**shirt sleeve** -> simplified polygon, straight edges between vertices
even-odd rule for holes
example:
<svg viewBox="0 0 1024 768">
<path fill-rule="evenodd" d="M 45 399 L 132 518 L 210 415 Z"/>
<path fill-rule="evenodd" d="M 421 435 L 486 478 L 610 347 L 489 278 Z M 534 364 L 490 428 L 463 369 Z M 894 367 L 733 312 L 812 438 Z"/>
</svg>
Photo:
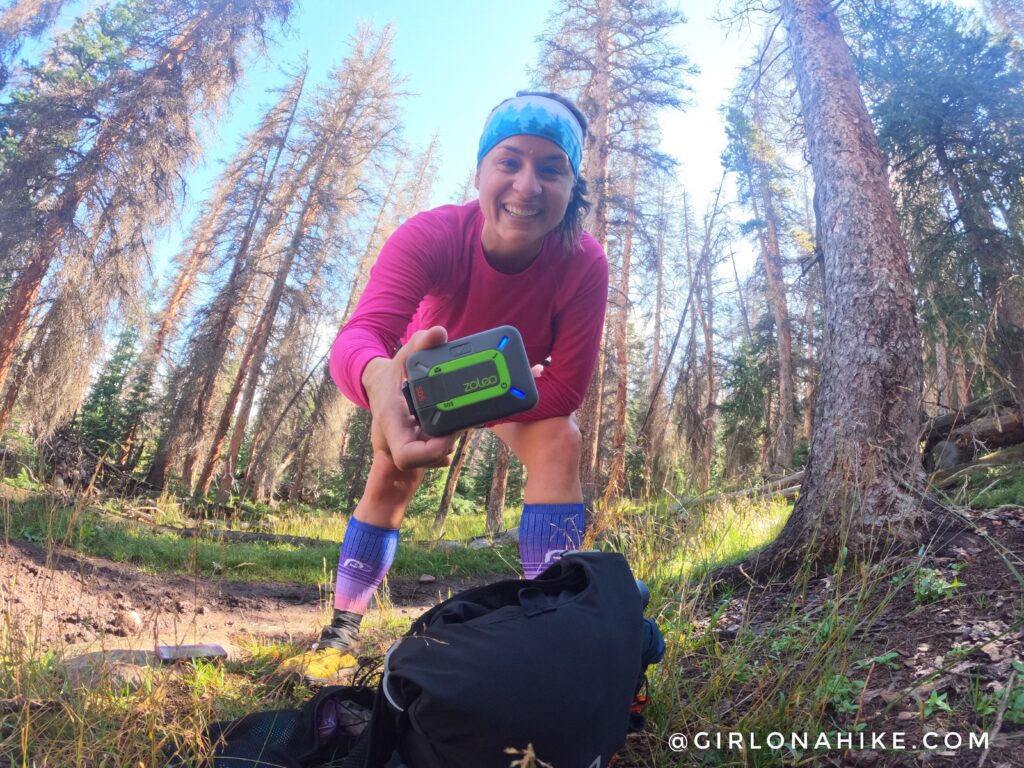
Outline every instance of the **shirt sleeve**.
<svg viewBox="0 0 1024 768">
<path fill-rule="evenodd" d="M 553 341 L 550 364 L 536 381 L 539 398 L 535 408 L 504 420 L 509 422 L 534 421 L 571 414 L 580 407 L 592 377 L 601 342 L 608 297 L 609 276 L 607 258 L 599 244 L 592 238 L 586 246 L 591 256 L 585 277 L 579 284 L 575 294 L 566 301 L 553 320 Z"/>
<path fill-rule="evenodd" d="M 452 253 L 451 236 L 436 212 L 425 212 L 405 221 L 388 239 L 381 250 L 353 315 L 340 331 L 332 346 L 329 362 L 331 377 L 345 396 L 361 407 L 368 408 L 369 402 L 362 384 L 362 374 L 367 364 L 376 357 L 392 357 L 399 346 L 401 339 L 422 299 L 437 285 L 442 284 L 445 278 L 447 255 Z"/>
</svg>

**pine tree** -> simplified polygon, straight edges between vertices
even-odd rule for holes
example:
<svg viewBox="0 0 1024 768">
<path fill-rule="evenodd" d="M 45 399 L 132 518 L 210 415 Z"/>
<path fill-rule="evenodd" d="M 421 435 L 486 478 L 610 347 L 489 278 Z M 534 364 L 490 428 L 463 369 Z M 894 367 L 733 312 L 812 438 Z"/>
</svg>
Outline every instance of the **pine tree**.
<svg viewBox="0 0 1024 768">
<path fill-rule="evenodd" d="M 305 258 L 314 278 L 330 252 L 320 244 L 332 240 L 331 224 L 337 225 L 339 208 L 352 205 L 366 162 L 398 125 L 394 107 L 396 85 L 389 59 L 391 32 L 387 29 L 377 38 L 365 29 L 355 41 L 353 55 L 334 73 L 332 87 L 319 98 L 316 110 L 306 122 L 306 145 L 295 149 L 297 155 L 308 158 L 301 165 L 301 182 L 289 186 L 301 195 L 294 199 L 283 197 L 275 201 L 277 206 L 295 207 L 295 221 L 286 245 L 280 253 L 271 288 L 252 333 L 241 354 L 238 371 L 214 430 L 211 449 L 197 480 L 198 492 L 205 494 L 209 489 L 239 397 L 247 379 L 256 377 L 259 369 L 253 364 L 264 354 L 289 278 L 301 257 Z M 234 466 L 228 466 L 228 476 L 233 475 Z M 247 412 L 243 411 L 239 418 L 247 419 Z M 243 423 L 236 447 L 240 445 Z"/>
<path fill-rule="evenodd" d="M 96 452 L 110 456 L 120 456 L 121 450 L 119 442 L 127 416 L 125 390 L 129 379 L 127 375 L 137 354 L 138 330 L 135 326 L 128 326 L 121 334 L 105 369 L 92 386 L 81 410 L 80 431 Z"/>
<path fill-rule="evenodd" d="M 834 7 L 821 0 L 782 0 L 782 14 L 808 138 L 822 238 L 824 269 L 825 317 L 822 370 L 818 388 L 814 429 L 805 475 L 795 507 L 780 536 L 743 569 L 761 575 L 794 569 L 804 562 L 831 563 L 847 549 L 856 556 L 874 556 L 883 546 L 915 544 L 923 481 L 917 444 L 921 393 L 920 341 L 915 318 L 915 301 L 907 251 L 901 236 L 884 163 L 859 87 L 857 76 Z"/>
<path fill-rule="evenodd" d="M 795 390 L 792 343 L 792 331 L 787 301 L 787 289 L 783 272 L 782 237 L 783 222 L 779 190 L 782 174 L 780 163 L 764 132 L 760 99 L 756 97 L 747 103 L 746 110 L 734 106 L 728 111 L 726 120 L 729 145 L 723 159 L 725 166 L 739 176 L 741 201 L 748 206 L 753 218 L 744 228 L 755 231 L 761 256 L 777 348 L 776 354 L 778 389 L 776 400 L 778 412 L 769 452 L 769 470 L 778 474 L 792 467 L 795 422 L 794 407 Z"/>
<path fill-rule="evenodd" d="M 54 263 L 77 250 L 83 258 L 124 263 L 123 275 L 139 274 L 138 263 L 145 256 L 147 235 L 166 221 L 177 205 L 181 174 L 200 152 L 197 122 L 221 104 L 234 85 L 245 48 L 264 40 L 271 24 L 286 17 L 291 6 L 287 0 L 249 0 L 242 2 L 164 2 L 160 0 L 127 0 L 92 12 L 56 41 L 43 63 L 30 69 L 27 87 L 0 107 L 0 122 L 9 133 L 0 164 L 0 249 L 14 255 L 17 271 L 0 314 L 0 387 L 6 378 L 35 300 Z"/>
<path fill-rule="evenodd" d="M 538 84 L 575 98 L 591 124 L 584 150 L 584 173 L 591 186 L 593 206 L 587 227 L 606 250 L 610 251 L 610 229 L 615 183 L 612 156 L 626 157 L 635 153 L 646 169 L 665 166 L 667 160 L 656 151 L 656 134 L 646 129 L 657 109 L 682 107 L 685 91 L 682 77 L 690 71 L 685 57 L 673 48 L 667 37 L 670 30 L 685 20 L 682 14 L 660 3 L 637 0 L 586 0 L 561 4 L 549 17 L 541 42 L 540 63 L 535 75 Z M 598 447 L 600 436 L 605 363 L 603 345 L 591 384 L 576 415 L 584 438 L 581 472 L 585 500 L 595 498 L 599 482 Z M 619 325 L 624 328 L 629 316 L 624 312 L 615 315 Z M 622 263 L 617 253 L 609 252 L 612 263 Z M 637 129 L 644 131 L 644 141 L 636 142 Z M 615 456 L 622 461 L 624 444 Z"/>
<path fill-rule="evenodd" d="M 214 406 L 214 394 L 223 364 L 237 333 L 242 310 L 252 298 L 252 292 L 263 267 L 268 245 L 278 233 L 287 210 L 278 210 L 275 217 L 267 214 L 266 208 L 275 190 L 280 194 L 283 157 L 294 128 L 296 115 L 304 85 L 304 74 L 300 73 L 275 105 L 266 114 L 226 170 L 214 203 L 208 207 L 206 218 L 198 225 L 207 236 L 196 239 L 197 244 L 213 250 L 207 255 L 198 255 L 205 263 L 221 257 L 230 267 L 228 274 L 218 279 L 222 286 L 216 296 L 198 312 L 181 369 L 175 375 L 172 390 L 175 394 L 166 427 L 161 436 L 146 478 L 147 484 L 159 488 L 166 487 L 171 470 L 184 453 L 183 482 L 191 487 L 191 473 L 203 442 L 206 423 Z M 181 274 L 177 285 L 181 289 L 187 277 Z M 211 273 L 222 272 L 218 263 Z"/>
<path fill-rule="evenodd" d="M 1002 377 L 1024 398 L 1024 299 L 1024 228 L 1016 213 L 1024 202 L 1024 81 L 1021 56 L 1006 40 L 995 39 L 964 10 L 919 0 L 896 3 L 863 2 L 853 6 L 851 19 L 863 33 L 856 57 L 882 147 L 894 171 L 906 223 L 919 265 L 917 272 L 926 283 L 921 290 L 941 310 L 935 321 L 946 319 L 941 333 L 951 345 L 988 337 L 991 377 Z M 944 197 L 953 201 L 952 216 L 945 213 Z"/>
<path fill-rule="evenodd" d="M 344 325 L 349 319 L 366 284 L 370 269 L 382 245 L 400 223 L 423 208 L 430 197 L 433 180 L 436 176 L 436 160 L 439 143 L 435 136 L 426 149 L 405 159 L 400 158 L 387 183 L 377 214 L 371 227 L 366 244 L 357 262 L 348 293 L 348 297 L 339 325 Z M 320 456 L 316 463 L 323 468 L 336 466 L 337 446 L 343 441 L 344 424 L 351 415 L 351 408 L 341 395 L 325 364 L 314 400 L 308 425 L 295 434 L 297 456 L 291 494 L 300 493 L 311 453 Z"/>
<path fill-rule="evenodd" d="M 258 126 L 246 139 L 243 147 L 235 156 L 222 175 L 212 195 L 203 205 L 187 240 L 193 246 L 177 256 L 178 269 L 164 308 L 141 356 L 134 377 L 132 409 L 136 416 L 127 420 L 120 440 L 126 459 L 134 444 L 148 400 L 154 377 L 164 351 L 179 323 L 187 301 L 203 271 L 211 271 L 211 263 L 232 233 L 230 208 L 237 200 L 237 188 L 245 182 L 248 169 L 255 166 L 262 168 L 260 180 L 256 185 L 258 199 L 262 200 L 262 196 L 272 183 L 303 92 L 308 69 L 304 65 Z"/>
</svg>

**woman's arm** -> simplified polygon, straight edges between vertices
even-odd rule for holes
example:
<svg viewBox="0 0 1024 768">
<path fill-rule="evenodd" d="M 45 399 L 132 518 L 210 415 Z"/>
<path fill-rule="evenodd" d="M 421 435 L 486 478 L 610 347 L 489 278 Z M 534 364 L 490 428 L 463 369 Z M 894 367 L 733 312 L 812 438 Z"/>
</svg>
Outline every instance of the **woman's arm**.
<svg viewBox="0 0 1024 768">
<path fill-rule="evenodd" d="M 339 333 L 332 347 L 329 366 L 332 377 L 344 395 L 362 408 L 371 408 L 363 380 L 363 373 L 370 361 L 376 358 L 392 358 L 399 346 L 401 338 L 421 301 L 435 286 L 442 285 L 447 277 L 445 253 L 453 246 L 438 219 L 439 211 L 430 211 L 407 220 L 388 239 L 382 248 L 354 313 Z"/>
<path fill-rule="evenodd" d="M 437 327 L 415 334 L 403 348 L 398 348 L 400 340 L 421 301 L 444 276 L 445 241 L 442 228 L 432 225 L 430 218 L 421 214 L 406 222 L 389 238 L 382 249 L 352 318 L 343 328 L 333 344 L 330 359 L 330 371 L 338 387 L 350 400 L 372 411 L 371 438 L 374 450 L 387 452 L 400 470 L 447 465 L 456 437 L 432 438 L 422 433 L 409 412 L 401 391 L 405 360 L 412 352 L 445 343 L 447 336 L 445 328 Z"/>
</svg>

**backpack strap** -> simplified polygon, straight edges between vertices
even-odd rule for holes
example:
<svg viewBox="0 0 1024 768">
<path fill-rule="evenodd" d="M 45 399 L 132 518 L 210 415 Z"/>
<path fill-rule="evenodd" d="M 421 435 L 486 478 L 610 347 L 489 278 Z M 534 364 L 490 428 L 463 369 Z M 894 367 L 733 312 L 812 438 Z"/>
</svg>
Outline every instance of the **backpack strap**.
<svg viewBox="0 0 1024 768">
<path fill-rule="evenodd" d="M 383 683 L 378 689 L 375 697 L 369 726 L 341 764 L 341 768 L 387 768 L 393 761 L 398 745 L 398 736 L 401 718 L 405 716 L 391 707 L 382 691 Z"/>
</svg>

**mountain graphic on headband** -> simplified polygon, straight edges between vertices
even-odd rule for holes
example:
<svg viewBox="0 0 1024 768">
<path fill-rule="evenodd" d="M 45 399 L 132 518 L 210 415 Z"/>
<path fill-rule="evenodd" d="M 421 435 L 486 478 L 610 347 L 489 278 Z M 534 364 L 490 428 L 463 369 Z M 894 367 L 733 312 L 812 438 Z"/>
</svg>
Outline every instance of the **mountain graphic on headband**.
<svg viewBox="0 0 1024 768">
<path fill-rule="evenodd" d="M 582 156 L 582 128 L 569 111 L 561 105 L 545 97 L 523 96 L 502 103 L 491 113 L 481 137 L 478 158 L 478 162 L 499 142 L 513 135 L 528 134 L 548 139 L 561 148 L 567 155 L 574 172 L 578 174 L 579 166 Z"/>
</svg>

